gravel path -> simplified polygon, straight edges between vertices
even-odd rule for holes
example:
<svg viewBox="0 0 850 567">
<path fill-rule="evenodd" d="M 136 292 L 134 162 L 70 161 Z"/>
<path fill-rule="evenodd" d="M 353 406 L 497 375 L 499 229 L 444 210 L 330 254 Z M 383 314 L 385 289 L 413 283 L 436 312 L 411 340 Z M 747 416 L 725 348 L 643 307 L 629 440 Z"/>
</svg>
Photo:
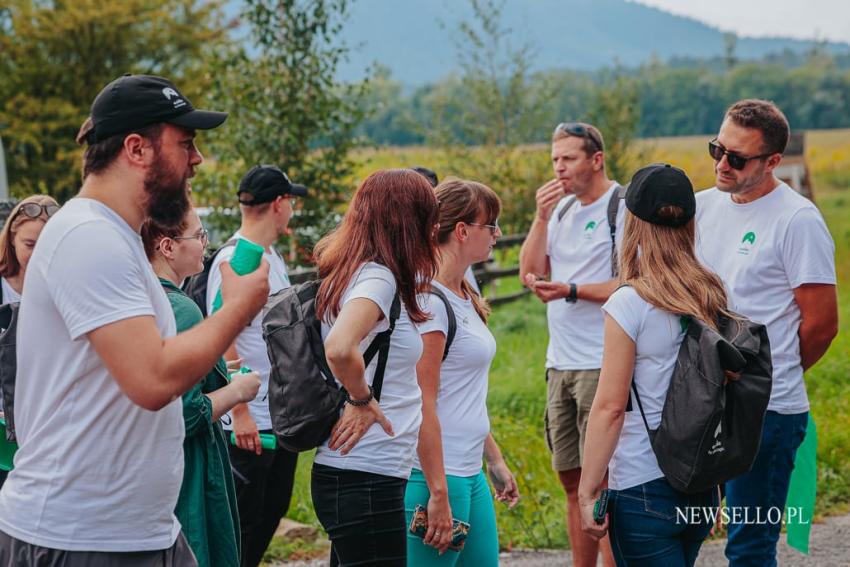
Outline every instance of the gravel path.
<svg viewBox="0 0 850 567">
<path fill-rule="evenodd" d="M 824 523 L 814 524 L 812 531 L 810 548 L 811 554 L 806 556 L 791 548 L 785 543 L 783 535 L 779 545 L 779 566 L 784 567 L 850 567 L 850 515 L 827 518 Z M 572 564 L 568 551 L 516 551 L 501 554 L 500 567 L 547 567 L 560 566 L 567 567 Z M 696 564 L 699 567 L 711 567 L 727 564 L 723 552 L 725 541 L 708 542 L 702 548 Z M 271 567 L 318 567 L 327 565 L 327 560 L 315 560 L 283 563 Z"/>
</svg>

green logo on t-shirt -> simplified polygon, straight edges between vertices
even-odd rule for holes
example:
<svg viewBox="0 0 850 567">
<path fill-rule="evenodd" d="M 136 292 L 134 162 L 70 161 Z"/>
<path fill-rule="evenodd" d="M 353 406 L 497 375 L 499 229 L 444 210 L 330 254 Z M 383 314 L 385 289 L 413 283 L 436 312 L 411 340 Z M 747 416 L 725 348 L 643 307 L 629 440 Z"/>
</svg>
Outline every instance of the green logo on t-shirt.
<svg viewBox="0 0 850 567">
<path fill-rule="evenodd" d="M 749 255 L 750 252 L 755 243 L 756 239 L 756 234 L 752 231 L 747 231 L 744 235 L 741 241 L 741 245 L 738 249 L 738 254 L 743 255 Z"/>
<path fill-rule="evenodd" d="M 588 222 L 585 227 L 585 231 L 589 231 L 594 229 L 595 228 L 597 223 L 596 222 L 591 220 L 591 221 Z"/>
</svg>

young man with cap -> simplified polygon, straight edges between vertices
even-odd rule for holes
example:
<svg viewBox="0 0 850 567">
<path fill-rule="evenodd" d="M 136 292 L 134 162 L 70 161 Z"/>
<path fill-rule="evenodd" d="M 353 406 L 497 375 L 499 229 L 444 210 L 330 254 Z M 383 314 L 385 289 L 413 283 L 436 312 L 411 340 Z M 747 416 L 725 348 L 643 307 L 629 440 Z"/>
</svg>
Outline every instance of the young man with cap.
<svg viewBox="0 0 850 567">
<path fill-rule="evenodd" d="M 600 538 L 610 529 L 611 546 L 618 565 L 692 566 L 713 524 L 706 518 L 686 522 L 677 516 L 676 510 L 712 510 L 720 503 L 717 487 L 697 494 L 686 494 L 671 487 L 660 468 L 646 429 L 658 427 L 685 330 L 679 321 L 682 314 L 703 321 L 716 321 L 719 314 L 726 314 L 726 297 L 721 280 L 699 263 L 694 249 L 695 199 L 691 182 L 682 171 L 669 165 L 655 164 L 640 169 L 632 178 L 625 201 L 627 209 L 620 257 L 623 283 L 604 305 L 604 350 L 600 380 L 588 421 L 583 468 L 579 490 L 582 527 L 591 537 Z M 610 489 L 607 504 L 608 514 L 598 523 L 593 509 L 605 485 L 606 470 Z M 633 411 L 626 411 L 631 396 Z M 634 388 L 639 398 L 629 393 Z"/>
<path fill-rule="evenodd" d="M 758 507 L 764 515 L 776 508 L 780 516 L 784 508 L 797 449 L 806 434 L 809 406 L 803 374 L 823 356 L 838 331 L 834 243 L 816 206 L 774 176 L 774 169 L 780 164 L 789 136 L 789 125 L 781 110 L 769 101 L 751 99 L 736 102 L 727 111 L 716 138 L 709 143 L 709 152 L 715 163 L 716 187 L 698 194 L 698 247 L 702 261 L 721 276 L 726 284 L 732 309 L 767 326 L 773 364 L 773 387 L 766 414 L 758 456 L 750 472 L 726 484 L 727 506 L 755 514 Z M 778 521 L 753 523 L 729 523 L 726 553 L 731 565 L 776 565 L 776 546 L 782 526 Z"/>
<path fill-rule="evenodd" d="M 262 317 L 258 314 L 238 336 L 226 355 L 228 359 L 242 358 L 242 364 L 259 373 L 262 383 L 256 398 L 247 404 L 239 404 L 229 413 L 230 423 L 225 422 L 225 429 L 233 430 L 237 446 L 230 446 L 231 463 L 234 472 L 240 516 L 242 567 L 258 565 L 280 521 L 289 507 L 298 455 L 281 448 L 271 450 L 262 448 L 259 433 L 273 433 L 267 394 L 271 367 L 262 333 Z M 231 239 L 243 238 L 265 248 L 264 257 L 270 267 L 268 275 L 269 295 L 290 286 L 286 264 L 272 246 L 285 232 L 293 212 L 291 197 L 305 197 L 308 191 L 304 186 L 293 184 L 282 170 L 272 165 L 258 165 L 249 170 L 242 180 L 237 193 L 242 217 L 241 227 Z M 232 257 L 235 246 L 221 248 L 211 266 L 207 292 L 207 311 L 211 312 L 214 299 L 221 284 L 218 267 Z"/>
<path fill-rule="evenodd" d="M 552 135 L 551 159 L 556 178 L 542 186 L 536 193 L 537 210 L 534 221 L 520 252 L 520 273 L 526 286 L 547 304 L 549 339 L 546 361 L 547 398 L 546 421 L 546 439 L 552 453 L 552 464 L 567 495 L 567 526 L 574 564 L 578 567 L 595 566 L 600 546 L 606 565 L 614 565 L 607 539 L 600 545 L 581 531 L 577 495 L 587 419 L 596 389 L 602 360 L 603 318 L 600 306 L 616 288 L 614 250 L 614 238 L 622 229 L 622 201 L 619 197 L 620 186 L 606 176 L 603 138 L 598 129 L 588 123 L 560 123 Z"/>
<path fill-rule="evenodd" d="M 88 144 L 83 156 L 83 189 L 48 222 L 29 263 L 17 328 L 18 354 L 16 421 L 19 446 L 14 468 L 0 494 L 0 565 L 132 566 L 196 564 L 173 513 L 182 481 L 184 429 L 180 397 L 212 367 L 238 333 L 263 306 L 267 293 L 267 265 L 241 278 L 226 266 L 222 274 L 226 308 L 190 331 L 175 336 L 175 321 L 167 298 L 146 258 L 139 231 L 144 218 L 153 217 L 165 224 L 179 222 L 190 205 L 187 182 L 203 159 L 194 144 L 195 130 L 213 128 L 223 123 L 227 114 L 196 110 L 171 82 L 154 76 L 128 75 L 111 82 L 98 95 L 77 140 Z"/>
</svg>

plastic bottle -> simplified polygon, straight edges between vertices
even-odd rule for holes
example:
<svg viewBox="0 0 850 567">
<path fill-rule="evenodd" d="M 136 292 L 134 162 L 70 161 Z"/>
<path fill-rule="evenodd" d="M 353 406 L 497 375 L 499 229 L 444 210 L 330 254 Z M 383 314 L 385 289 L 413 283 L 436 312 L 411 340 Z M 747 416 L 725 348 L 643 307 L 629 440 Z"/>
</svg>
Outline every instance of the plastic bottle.
<svg viewBox="0 0 850 567">
<path fill-rule="evenodd" d="M 233 270 L 239 275 L 244 275 L 252 272 L 258 268 L 261 262 L 264 252 L 264 248 L 241 237 L 237 242 L 233 255 L 230 260 L 230 264 Z M 212 307 L 212 314 L 222 307 L 222 301 L 221 290 L 219 289 L 214 300 Z"/>
<path fill-rule="evenodd" d="M 275 435 L 266 433 L 260 433 L 259 435 L 261 443 L 262 448 L 266 450 L 274 450 L 277 448 Z M 235 433 L 231 432 L 230 441 L 231 445 L 236 445 L 236 438 Z"/>
</svg>

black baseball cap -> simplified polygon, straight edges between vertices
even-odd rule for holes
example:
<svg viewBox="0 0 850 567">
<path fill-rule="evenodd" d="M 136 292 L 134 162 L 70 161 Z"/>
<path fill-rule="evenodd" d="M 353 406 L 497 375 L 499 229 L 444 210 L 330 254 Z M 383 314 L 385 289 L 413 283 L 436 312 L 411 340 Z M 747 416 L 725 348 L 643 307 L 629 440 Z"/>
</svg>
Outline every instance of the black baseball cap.
<svg viewBox="0 0 850 567">
<path fill-rule="evenodd" d="M 272 165 L 258 165 L 251 168 L 241 180 L 237 195 L 244 193 L 251 195 L 252 199 L 244 199 L 240 197 L 239 202 L 245 205 L 255 205 L 270 202 L 279 196 L 288 195 L 303 197 L 307 195 L 307 188 L 302 185 L 292 183 L 286 174 L 279 168 Z"/>
<path fill-rule="evenodd" d="M 414 166 L 409 168 L 418 173 L 424 177 L 428 180 L 432 187 L 436 187 L 439 183 L 438 175 L 432 170 L 428 168 L 420 166 Z"/>
<path fill-rule="evenodd" d="M 696 208 L 696 202 L 691 182 L 685 173 L 680 169 L 667 164 L 651 164 L 637 171 L 632 178 L 625 199 L 626 206 L 631 213 L 643 220 L 653 224 L 676 227 L 684 225 L 695 216 Z M 665 206 L 677 206 L 685 212 L 681 217 L 673 218 L 659 216 L 658 211 Z"/>
<path fill-rule="evenodd" d="M 93 102 L 91 109 L 92 128 L 84 137 L 89 144 L 97 143 L 115 135 L 134 131 L 158 123 L 167 123 L 186 128 L 203 130 L 215 128 L 223 123 L 227 117 L 227 113 L 201 110 L 195 109 L 189 100 L 178 91 L 175 85 L 166 79 L 158 76 L 127 74 L 114 80 L 101 90 Z"/>
</svg>

